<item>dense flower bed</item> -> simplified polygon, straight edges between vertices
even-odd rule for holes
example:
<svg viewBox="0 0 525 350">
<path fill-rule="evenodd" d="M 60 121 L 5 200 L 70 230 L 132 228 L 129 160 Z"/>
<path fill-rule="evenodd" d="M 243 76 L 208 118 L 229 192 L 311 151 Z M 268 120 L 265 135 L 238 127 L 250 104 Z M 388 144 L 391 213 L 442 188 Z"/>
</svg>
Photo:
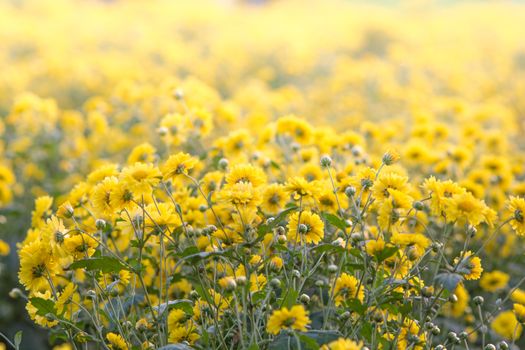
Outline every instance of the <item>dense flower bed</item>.
<svg viewBox="0 0 525 350">
<path fill-rule="evenodd" d="M 35 324 L 49 330 L 50 345 L 66 349 L 352 349 L 507 349 L 525 346 L 521 338 L 525 312 L 523 237 L 525 233 L 525 155 L 522 142 L 525 83 L 524 49 L 519 30 L 525 10 L 521 5 L 476 5 L 430 8 L 418 7 L 384 8 L 335 2 L 308 6 L 287 2 L 257 6 L 208 3 L 194 5 L 155 0 L 155 6 L 141 1 L 115 3 L 44 1 L 31 4 L 1 5 L 0 20 L 7 49 L 0 60 L 8 68 L 0 79 L 0 185 L 1 235 L 0 254 L 19 257 L 18 286 L 9 295 L 25 301 L 27 313 Z M 24 22 L 42 29 L 30 32 Z M 78 22 L 78 32 L 65 30 Z M 5 268 L 2 279 L 13 278 Z M 373 12 L 374 18 L 359 15 Z"/>
</svg>

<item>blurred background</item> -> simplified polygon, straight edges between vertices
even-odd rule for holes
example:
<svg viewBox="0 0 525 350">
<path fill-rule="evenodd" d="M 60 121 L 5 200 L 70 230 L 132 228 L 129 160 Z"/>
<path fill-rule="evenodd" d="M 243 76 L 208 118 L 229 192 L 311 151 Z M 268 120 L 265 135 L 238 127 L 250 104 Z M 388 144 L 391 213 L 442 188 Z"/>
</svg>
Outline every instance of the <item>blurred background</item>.
<svg viewBox="0 0 525 350">
<path fill-rule="evenodd" d="M 18 286 L 16 246 L 29 228 L 35 198 L 44 195 L 59 197 L 98 165 L 108 160 L 121 161 L 135 145 L 142 141 L 155 140 L 158 122 L 165 113 L 173 87 L 184 86 L 191 100 L 191 91 L 199 91 L 200 101 L 206 103 L 219 99 L 227 102 L 227 107 L 215 112 L 221 116 L 217 130 L 227 129 L 229 123 L 256 127 L 287 113 L 297 113 L 314 122 L 329 120 L 343 128 L 375 131 L 366 123 L 388 121 L 402 128 L 414 118 L 434 118 L 445 123 L 463 123 L 465 119 L 454 119 L 446 113 L 433 115 L 436 110 L 454 111 L 456 115 L 481 116 L 501 132 L 516 136 L 524 131 L 525 91 L 525 7 L 522 1 L 347 1 L 340 0 L 266 1 L 76 0 L 2 0 L 0 7 L 0 239 L 8 243 L 10 252 L 0 258 L 0 330 L 12 338 L 20 328 L 24 331 L 23 349 L 48 349 L 47 332 L 28 321 L 23 300 L 10 298 L 7 293 Z"/>
</svg>

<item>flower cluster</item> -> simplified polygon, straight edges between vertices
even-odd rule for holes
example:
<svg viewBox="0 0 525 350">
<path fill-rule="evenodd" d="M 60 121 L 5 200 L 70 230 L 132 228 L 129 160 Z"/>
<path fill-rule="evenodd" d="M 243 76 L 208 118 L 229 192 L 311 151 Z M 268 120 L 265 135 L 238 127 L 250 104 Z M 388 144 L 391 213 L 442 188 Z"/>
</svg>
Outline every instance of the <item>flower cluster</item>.
<svg viewBox="0 0 525 350">
<path fill-rule="evenodd" d="M 10 296 L 24 299 L 27 313 L 35 324 L 49 331 L 50 344 L 58 349 L 302 349 L 345 350 L 506 349 L 525 347 L 522 335 L 525 312 L 523 241 L 525 234 L 525 154 L 522 142 L 525 84 L 521 24 L 525 8 L 502 5 L 445 7 L 443 16 L 424 11 L 405 17 L 394 10 L 341 3 L 299 5 L 292 1 L 261 6 L 190 3 L 156 0 L 153 7 L 142 2 L 75 2 L 42 0 L 35 4 L 0 4 L 0 29 L 6 29 L 5 53 L 0 53 L 0 64 L 10 67 L 0 79 L 0 237 L 18 242 L 15 250 L 0 239 L 0 255 L 17 254 L 19 287 Z M 360 10 L 376 14 L 379 23 L 364 22 Z M 480 46 L 486 35 L 478 27 L 491 28 L 494 39 Z M 73 22 L 93 25 L 66 30 Z"/>
<path fill-rule="evenodd" d="M 327 129 L 316 129 L 305 120 L 291 115 L 277 119 L 258 134 L 241 128 L 193 149 L 199 152 L 168 153 L 163 157 L 153 146 L 141 144 L 131 151 L 127 164 L 107 164 L 95 170 L 63 197 L 53 212 L 51 197 L 38 197 L 30 230 L 20 249 L 20 281 L 28 292 L 27 310 L 33 320 L 72 343 L 99 342 L 116 349 L 149 348 L 181 343 L 204 348 L 248 347 L 265 342 L 271 349 L 291 342 L 298 347 L 310 342 L 330 348 L 342 346 L 381 348 L 392 342 L 396 349 L 423 349 L 431 344 L 476 341 L 476 335 L 486 322 L 492 322 L 494 332 L 505 339 L 518 339 L 521 331 L 516 314 L 523 318 L 522 303 L 492 319 L 470 308 L 468 286 L 478 280 L 481 288 L 490 293 L 506 290 L 510 277 L 506 272 L 483 268 L 480 256 L 494 251 L 496 239 L 521 236 L 523 197 L 511 197 L 501 205 L 454 181 L 429 175 L 425 180 L 411 179 L 397 151 L 391 149 L 380 155 L 368 154 L 365 147 L 347 147 L 346 134 Z M 453 332 L 456 326 L 446 323 L 448 316 L 464 323 L 465 338 L 443 337 L 442 326 Z M 493 167 L 472 168 L 474 174 L 493 171 Z M 179 144 L 180 149 L 191 149 L 185 143 L 200 143 L 197 138 Z M 497 163 L 497 158 L 487 158 L 480 166 Z M 240 135 L 244 135 L 241 147 L 233 147 Z M 506 254 L 512 255 L 515 249 L 508 245 Z M 193 119 L 192 111 L 180 118 Z"/>
</svg>

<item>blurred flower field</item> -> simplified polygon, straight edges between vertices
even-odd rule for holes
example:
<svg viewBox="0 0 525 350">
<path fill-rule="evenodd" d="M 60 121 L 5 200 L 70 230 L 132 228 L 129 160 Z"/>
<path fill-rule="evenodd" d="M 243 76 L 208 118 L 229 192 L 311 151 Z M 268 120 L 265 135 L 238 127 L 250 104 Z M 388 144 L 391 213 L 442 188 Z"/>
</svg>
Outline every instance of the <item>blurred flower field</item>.
<svg viewBox="0 0 525 350">
<path fill-rule="evenodd" d="M 269 1 L 265 2 L 136 0 L 120 1 L 12 0 L 0 4 L 0 349 L 112 350 L 259 349 L 386 350 L 525 349 L 525 242 L 525 44 L 524 40 L 525 4 L 518 2 L 437 2 Z"/>
</svg>

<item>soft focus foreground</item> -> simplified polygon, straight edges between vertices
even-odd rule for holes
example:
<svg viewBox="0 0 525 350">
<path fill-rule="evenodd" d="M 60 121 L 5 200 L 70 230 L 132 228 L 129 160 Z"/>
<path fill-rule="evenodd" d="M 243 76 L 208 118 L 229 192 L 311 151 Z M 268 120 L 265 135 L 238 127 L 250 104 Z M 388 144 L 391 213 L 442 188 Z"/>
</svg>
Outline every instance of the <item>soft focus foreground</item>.
<svg viewBox="0 0 525 350">
<path fill-rule="evenodd" d="M 514 4 L 426 5 L 415 3 L 376 7 L 339 2 L 273 2 L 257 5 L 210 2 L 136 1 L 110 2 L 21 1 L 0 5 L 0 134 L 0 226 L 1 282 L 0 332 L 8 334 L 5 346 L 18 346 L 13 332 L 24 326 L 21 349 L 55 347 L 59 349 L 325 349 L 519 349 L 525 312 L 524 254 L 525 216 L 525 157 L 523 141 L 525 102 L 525 49 L 522 38 L 525 6 Z M 49 343 L 24 325 L 24 316 L 49 331 Z"/>
</svg>

